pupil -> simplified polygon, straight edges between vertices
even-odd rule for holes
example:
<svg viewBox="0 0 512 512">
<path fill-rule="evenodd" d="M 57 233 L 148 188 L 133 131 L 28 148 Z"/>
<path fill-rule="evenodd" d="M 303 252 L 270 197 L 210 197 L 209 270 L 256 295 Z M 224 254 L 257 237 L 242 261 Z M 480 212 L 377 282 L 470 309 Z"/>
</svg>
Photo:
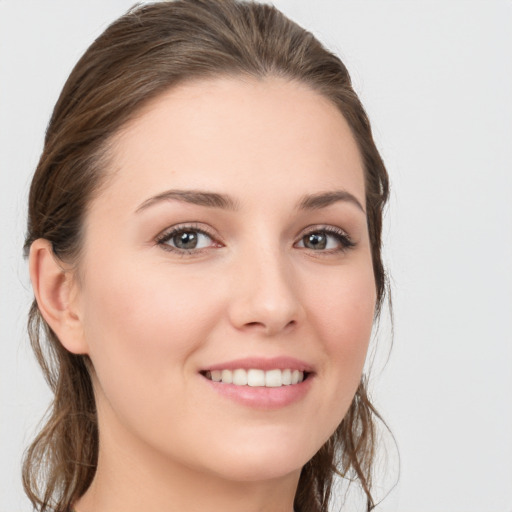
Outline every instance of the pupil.
<svg viewBox="0 0 512 512">
<path fill-rule="evenodd" d="M 307 235 L 304 242 L 306 247 L 308 247 L 312 249 L 325 249 L 327 240 L 325 235 L 318 233 L 312 233 L 314 234 Z"/>
<path fill-rule="evenodd" d="M 174 242 L 176 247 L 183 249 L 192 249 L 196 247 L 197 243 L 197 234 L 192 232 L 184 232 L 180 234 L 177 234 L 174 238 Z"/>
</svg>

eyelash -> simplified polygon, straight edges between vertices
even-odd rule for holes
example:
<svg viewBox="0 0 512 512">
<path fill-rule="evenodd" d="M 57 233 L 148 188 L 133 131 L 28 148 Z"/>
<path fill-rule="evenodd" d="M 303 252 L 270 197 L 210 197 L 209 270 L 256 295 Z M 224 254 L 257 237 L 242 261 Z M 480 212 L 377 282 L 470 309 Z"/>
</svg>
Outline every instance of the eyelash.
<svg viewBox="0 0 512 512">
<path fill-rule="evenodd" d="M 209 249 L 210 247 L 195 249 L 184 249 L 171 246 L 168 243 L 172 238 L 181 233 L 191 232 L 209 237 L 217 247 L 221 247 L 222 243 L 215 240 L 214 235 L 203 228 L 193 224 L 185 224 L 176 226 L 158 235 L 155 241 L 163 250 L 185 256 L 199 255 L 204 251 Z M 300 249 L 308 250 L 318 256 L 325 256 L 339 253 L 343 253 L 351 249 L 356 245 L 347 233 L 342 229 L 332 226 L 316 226 L 305 229 L 294 246 L 298 243 L 303 242 L 306 237 L 315 234 L 323 234 L 334 237 L 341 246 L 331 249 L 319 250 L 309 249 L 306 247 L 300 247 Z"/>
<path fill-rule="evenodd" d="M 315 226 L 311 228 L 307 228 L 299 238 L 299 242 L 303 242 L 306 237 L 315 234 L 325 234 L 334 237 L 340 246 L 332 249 L 319 250 L 309 249 L 318 256 L 326 256 L 338 253 L 343 253 L 353 248 L 356 244 L 346 232 L 340 228 L 333 226 Z M 305 246 L 303 249 L 308 249 Z"/>
<path fill-rule="evenodd" d="M 166 251 L 176 253 L 183 256 L 199 254 L 208 249 L 209 248 L 191 249 L 183 249 L 171 246 L 168 243 L 172 238 L 181 233 L 191 232 L 207 236 L 215 243 L 215 237 L 205 229 L 193 224 L 188 224 L 184 225 L 179 225 L 165 231 L 156 237 L 156 244 L 160 246 Z M 221 244 L 217 242 L 219 248 Z"/>
</svg>

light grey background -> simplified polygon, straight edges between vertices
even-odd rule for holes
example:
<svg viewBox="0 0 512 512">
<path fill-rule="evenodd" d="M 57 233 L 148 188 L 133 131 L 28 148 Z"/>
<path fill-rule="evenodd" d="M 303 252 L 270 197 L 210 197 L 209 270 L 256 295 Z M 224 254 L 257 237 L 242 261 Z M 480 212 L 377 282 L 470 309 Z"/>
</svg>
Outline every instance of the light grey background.
<svg viewBox="0 0 512 512">
<path fill-rule="evenodd" d="M 388 349 L 384 336 L 380 341 L 374 383 L 376 400 L 398 440 L 402 466 L 400 483 L 379 508 L 379 512 L 512 512 L 512 503 L 512 101 L 512 2 L 508 0 L 457 1 L 379 0 L 276 0 L 276 5 L 313 32 L 344 59 L 371 118 L 378 143 L 392 178 L 393 192 L 385 229 L 386 259 L 392 275 L 396 333 L 390 361 L 382 371 Z M 28 185 L 42 147 L 43 133 L 55 100 L 71 68 L 96 35 L 132 4 L 132 0 L 0 0 L 0 512 L 29 511 L 19 480 L 21 455 L 50 397 L 30 352 L 23 327 L 31 296 L 25 262 L 21 259 Z"/>
</svg>

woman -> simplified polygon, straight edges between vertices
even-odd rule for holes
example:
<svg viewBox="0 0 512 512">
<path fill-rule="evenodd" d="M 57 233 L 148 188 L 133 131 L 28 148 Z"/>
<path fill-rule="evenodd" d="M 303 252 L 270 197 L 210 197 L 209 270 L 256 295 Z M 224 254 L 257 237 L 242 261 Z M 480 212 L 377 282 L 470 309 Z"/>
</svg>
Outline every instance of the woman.
<svg viewBox="0 0 512 512">
<path fill-rule="evenodd" d="M 30 192 L 27 249 L 35 298 L 28 322 L 32 343 L 55 396 L 50 419 L 27 452 L 24 469 L 24 486 L 36 509 L 64 511 L 161 510 L 327 511 L 334 473 L 358 479 L 366 495 L 367 510 L 372 510 L 371 475 L 375 443 L 373 420 L 378 416 L 367 398 L 362 370 L 371 331 L 385 295 L 385 276 L 380 254 L 382 211 L 388 195 L 388 177 L 374 143 L 368 121 L 343 64 L 308 33 L 269 6 L 225 0 L 184 0 L 140 6 L 119 19 L 94 42 L 73 70 L 55 107 Z"/>
</svg>

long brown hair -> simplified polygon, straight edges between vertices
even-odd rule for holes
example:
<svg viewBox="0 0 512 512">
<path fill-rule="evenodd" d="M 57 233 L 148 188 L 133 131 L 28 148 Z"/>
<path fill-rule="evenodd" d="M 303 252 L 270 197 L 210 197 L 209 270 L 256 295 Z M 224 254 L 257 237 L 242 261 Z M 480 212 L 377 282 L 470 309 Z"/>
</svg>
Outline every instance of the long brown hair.
<svg viewBox="0 0 512 512">
<path fill-rule="evenodd" d="M 183 81 L 219 76 L 278 76 L 306 84 L 334 103 L 350 125 L 364 161 L 367 216 L 377 294 L 376 319 L 386 294 L 386 278 L 381 256 L 382 211 L 388 196 L 388 176 L 374 142 L 366 113 L 351 85 L 349 74 L 340 59 L 325 49 L 316 38 L 271 6 L 234 0 L 177 0 L 137 6 L 112 24 L 89 48 L 76 65 L 66 83 L 54 109 L 47 131 L 43 151 L 31 185 L 25 254 L 37 238 L 50 240 L 55 256 L 71 264 L 79 259 L 84 218 L 88 204 L 104 183 L 109 153 L 109 143 L 122 126 L 137 114 L 145 103 Z M 40 313 L 35 300 L 29 314 L 28 328 L 32 346 L 54 395 L 44 426 L 25 454 L 23 470 L 24 489 L 36 510 L 64 512 L 86 491 L 94 476 L 98 457 L 98 432 L 94 396 L 90 376 L 91 363 L 87 356 L 73 354 L 65 350 Z M 326 512 L 335 474 L 358 479 L 367 497 L 367 511 L 374 507 L 371 488 L 376 439 L 374 421 L 379 417 L 368 398 L 363 377 L 347 414 L 330 439 L 303 468 L 295 498 L 295 510 L 302 512 Z"/>
</svg>

